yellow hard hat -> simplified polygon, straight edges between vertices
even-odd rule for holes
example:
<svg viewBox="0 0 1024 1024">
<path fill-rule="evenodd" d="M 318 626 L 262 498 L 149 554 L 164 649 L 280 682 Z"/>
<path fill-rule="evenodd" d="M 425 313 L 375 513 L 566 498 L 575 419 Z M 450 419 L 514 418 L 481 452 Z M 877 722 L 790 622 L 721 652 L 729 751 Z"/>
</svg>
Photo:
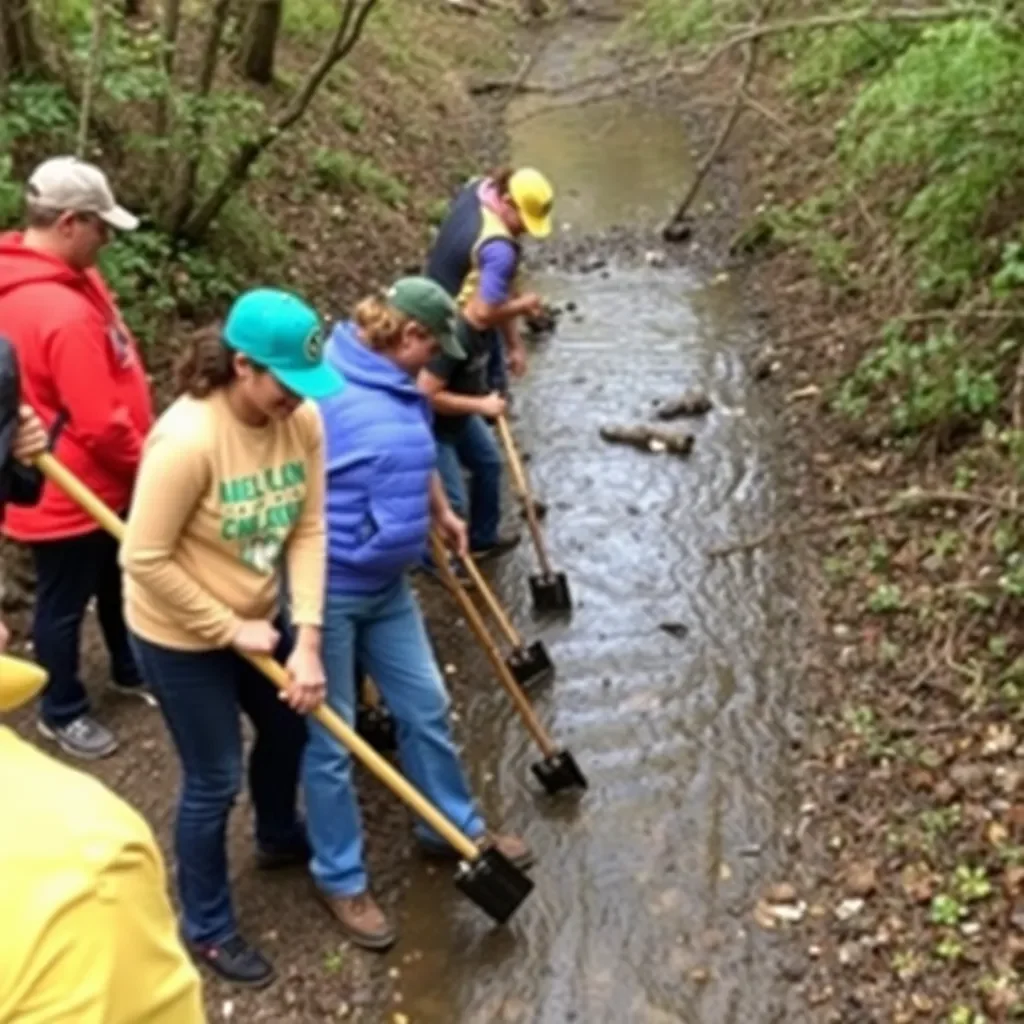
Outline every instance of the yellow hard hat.
<svg viewBox="0 0 1024 1024">
<path fill-rule="evenodd" d="M 551 210 L 554 198 L 554 190 L 548 179 L 538 170 L 531 168 L 521 168 L 513 173 L 509 179 L 509 194 L 520 214 L 527 232 L 533 237 L 541 239 L 550 235 L 552 228 Z"/>
<path fill-rule="evenodd" d="M 13 710 L 29 701 L 41 690 L 47 681 L 47 673 L 36 664 L 7 655 L 0 655 L 0 712 Z"/>
</svg>

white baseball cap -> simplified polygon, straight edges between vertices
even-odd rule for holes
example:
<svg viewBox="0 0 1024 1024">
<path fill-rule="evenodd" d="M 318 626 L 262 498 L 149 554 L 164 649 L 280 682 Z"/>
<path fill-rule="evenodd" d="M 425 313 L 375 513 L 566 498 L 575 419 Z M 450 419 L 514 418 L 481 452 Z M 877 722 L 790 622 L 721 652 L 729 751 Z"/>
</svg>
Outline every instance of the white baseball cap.
<svg viewBox="0 0 1024 1024">
<path fill-rule="evenodd" d="M 34 204 L 54 211 L 84 213 L 94 213 L 112 227 L 122 231 L 134 231 L 139 225 L 139 219 L 117 203 L 106 176 L 98 167 L 70 156 L 49 159 L 38 166 L 28 179 L 28 196 Z"/>
</svg>

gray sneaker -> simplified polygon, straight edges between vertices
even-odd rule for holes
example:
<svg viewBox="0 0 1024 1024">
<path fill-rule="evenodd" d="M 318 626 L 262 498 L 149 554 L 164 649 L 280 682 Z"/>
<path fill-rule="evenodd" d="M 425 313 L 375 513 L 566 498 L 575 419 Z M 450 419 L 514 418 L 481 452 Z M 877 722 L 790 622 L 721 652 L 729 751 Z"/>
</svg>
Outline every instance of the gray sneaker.
<svg viewBox="0 0 1024 1024">
<path fill-rule="evenodd" d="M 118 748 L 117 740 L 111 731 L 87 715 L 82 715 L 67 725 L 60 727 L 50 727 L 40 719 L 37 724 L 39 733 L 48 739 L 55 741 L 66 754 L 85 760 L 97 760 L 113 754 Z"/>
</svg>

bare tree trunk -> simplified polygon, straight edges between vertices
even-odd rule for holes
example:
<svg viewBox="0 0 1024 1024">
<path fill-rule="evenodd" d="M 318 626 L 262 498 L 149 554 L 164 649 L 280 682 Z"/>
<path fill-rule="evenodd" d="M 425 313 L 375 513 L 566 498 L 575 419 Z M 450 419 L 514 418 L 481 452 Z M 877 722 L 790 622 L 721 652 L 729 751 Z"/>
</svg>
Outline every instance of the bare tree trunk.
<svg viewBox="0 0 1024 1024">
<path fill-rule="evenodd" d="M 201 241 L 222 209 L 244 184 L 252 166 L 266 149 L 279 138 L 303 116 L 317 91 L 332 68 L 346 57 L 359 40 L 368 17 L 379 0 L 341 0 L 342 6 L 339 24 L 329 45 L 291 101 L 266 127 L 259 136 L 241 144 L 229 162 L 224 175 L 208 196 L 189 218 L 180 231 L 179 236 L 193 243 Z"/>
<path fill-rule="evenodd" d="M 202 155 L 202 146 L 205 127 L 203 116 L 199 111 L 200 104 L 196 103 L 185 142 L 185 151 L 179 164 L 171 197 L 167 226 L 170 234 L 178 235 L 190 216 L 195 200 L 195 192 Z M 211 91 L 218 63 L 221 41 L 231 0 L 215 0 L 208 29 L 203 46 L 196 86 L 193 96 L 194 101 L 208 97 Z"/>
<path fill-rule="evenodd" d="M 36 35 L 31 0 L 0 0 L 0 81 L 25 75 L 37 69 L 42 63 L 41 52 Z"/>
<path fill-rule="evenodd" d="M 180 23 L 180 10 L 181 0 L 163 0 L 162 17 L 162 64 L 166 79 L 166 88 L 157 108 L 154 123 L 154 133 L 157 138 L 165 138 L 170 122 L 169 112 L 173 83 L 174 60 Z"/>
<path fill-rule="evenodd" d="M 239 69 L 246 78 L 261 84 L 269 84 L 273 81 L 275 52 L 283 8 L 283 0 L 252 0 L 241 42 L 237 60 Z"/>
<path fill-rule="evenodd" d="M 81 159 L 86 157 L 89 129 L 89 122 L 97 82 L 101 80 L 102 69 L 105 5 L 105 0 L 94 0 L 92 18 L 93 18 L 88 62 L 85 72 L 82 100 L 80 106 L 80 116 L 76 155 Z"/>
</svg>

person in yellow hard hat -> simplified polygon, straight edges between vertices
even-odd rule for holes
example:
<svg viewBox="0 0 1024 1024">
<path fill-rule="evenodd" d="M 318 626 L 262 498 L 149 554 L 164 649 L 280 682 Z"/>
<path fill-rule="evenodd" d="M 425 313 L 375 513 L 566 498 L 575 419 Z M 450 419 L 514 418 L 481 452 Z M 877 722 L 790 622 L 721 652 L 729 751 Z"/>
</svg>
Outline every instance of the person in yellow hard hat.
<svg viewBox="0 0 1024 1024">
<path fill-rule="evenodd" d="M 164 864 L 149 826 L 130 806 L 96 780 L 35 749 L 8 728 L 0 726 L 0 791 L 3 795 L 3 825 L 0 836 L 0 1022 L 42 1024 L 201 1024 L 205 1021 L 199 977 L 181 945 L 167 891 Z M 27 505 L 38 499 L 41 481 L 29 463 L 48 448 L 48 438 L 34 412 L 20 404 L 17 369 L 11 347 L 0 338 L 0 519 L 7 500 Z M 32 701 L 48 679 L 40 667 L 5 656 L 9 633 L 0 622 L 0 714 Z"/>
<path fill-rule="evenodd" d="M 503 554 L 515 547 L 520 536 L 499 534 L 501 459 L 496 443 L 485 422 L 505 413 L 507 405 L 506 353 L 508 370 L 517 377 L 526 371 L 525 347 L 518 328 L 519 317 L 540 315 L 544 306 L 537 293 L 522 291 L 519 280 L 522 236 L 545 239 L 552 231 L 553 186 L 541 172 L 532 168 L 503 168 L 468 183 L 456 197 L 429 254 L 426 272 L 453 296 L 460 311 L 458 337 L 467 354 L 462 361 L 441 353 L 420 374 L 419 385 L 433 403 L 440 470 L 452 509 L 469 523 L 471 551 L 479 559 Z M 464 468 L 472 476 L 468 497 L 461 474 Z"/>
</svg>

